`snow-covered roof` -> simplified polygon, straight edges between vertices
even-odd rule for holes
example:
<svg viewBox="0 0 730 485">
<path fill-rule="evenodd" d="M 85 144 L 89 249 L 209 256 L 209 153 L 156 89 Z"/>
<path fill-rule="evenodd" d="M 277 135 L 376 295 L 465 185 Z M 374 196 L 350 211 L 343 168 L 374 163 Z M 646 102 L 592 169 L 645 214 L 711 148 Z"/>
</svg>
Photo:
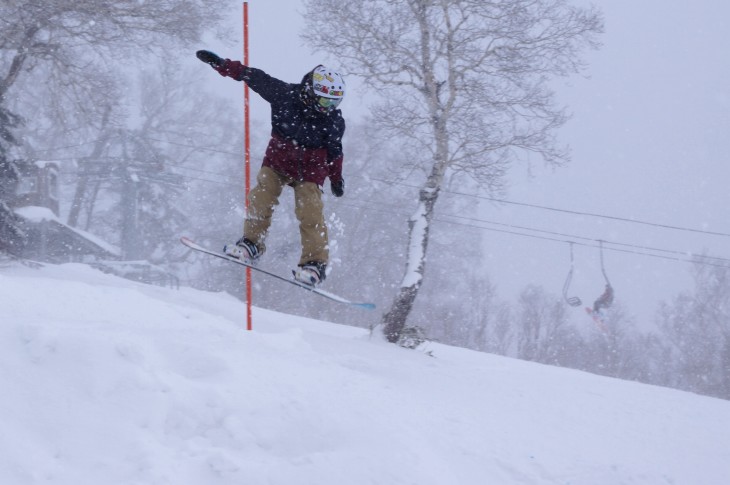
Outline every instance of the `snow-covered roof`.
<svg viewBox="0 0 730 485">
<path fill-rule="evenodd" d="M 14 213 L 31 222 L 38 223 L 45 221 L 49 221 L 62 226 L 67 230 L 72 232 L 96 245 L 105 251 L 115 256 L 121 256 L 121 249 L 118 247 L 109 243 L 97 236 L 88 232 L 73 227 L 63 222 L 55 215 L 51 209 L 45 207 L 35 206 L 27 206 L 14 209 Z"/>
</svg>

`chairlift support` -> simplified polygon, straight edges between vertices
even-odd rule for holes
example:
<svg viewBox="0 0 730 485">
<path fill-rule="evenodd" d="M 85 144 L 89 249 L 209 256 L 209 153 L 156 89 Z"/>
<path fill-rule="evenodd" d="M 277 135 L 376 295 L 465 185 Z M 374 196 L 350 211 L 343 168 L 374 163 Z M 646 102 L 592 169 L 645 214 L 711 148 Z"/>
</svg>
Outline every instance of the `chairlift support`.
<svg viewBox="0 0 730 485">
<path fill-rule="evenodd" d="M 605 269 L 603 251 L 603 241 L 599 240 L 600 262 L 601 266 L 601 270 L 607 285 L 607 286 L 611 286 L 611 284 L 609 280 Z"/>
<path fill-rule="evenodd" d="M 605 267 L 603 253 L 603 241 L 599 240 L 600 261 L 602 273 L 606 282 L 605 290 L 595 301 L 593 307 L 593 312 L 598 313 L 601 308 L 607 308 L 612 305 L 614 297 L 614 291 L 606 272 Z"/>
<path fill-rule="evenodd" d="M 570 250 L 570 269 L 566 278 L 563 288 L 563 296 L 566 302 L 571 306 L 575 307 L 579 306 L 583 303 L 580 298 L 576 296 L 570 297 L 568 295 L 568 291 L 572 278 L 574 270 L 573 242 L 569 242 Z"/>
</svg>

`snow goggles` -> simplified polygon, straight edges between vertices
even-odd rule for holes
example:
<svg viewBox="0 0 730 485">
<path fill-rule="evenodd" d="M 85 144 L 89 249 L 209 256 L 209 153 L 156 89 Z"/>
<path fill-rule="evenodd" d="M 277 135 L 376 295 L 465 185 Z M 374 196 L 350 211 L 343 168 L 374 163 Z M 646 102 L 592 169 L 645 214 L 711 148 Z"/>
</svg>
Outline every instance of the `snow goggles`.
<svg viewBox="0 0 730 485">
<path fill-rule="evenodd" d="M 318 96 L 316 101 L 319 106 L 328 110 L 335 109 L 341 102 L 342 98 L 329 98 Z"/>
</svg>

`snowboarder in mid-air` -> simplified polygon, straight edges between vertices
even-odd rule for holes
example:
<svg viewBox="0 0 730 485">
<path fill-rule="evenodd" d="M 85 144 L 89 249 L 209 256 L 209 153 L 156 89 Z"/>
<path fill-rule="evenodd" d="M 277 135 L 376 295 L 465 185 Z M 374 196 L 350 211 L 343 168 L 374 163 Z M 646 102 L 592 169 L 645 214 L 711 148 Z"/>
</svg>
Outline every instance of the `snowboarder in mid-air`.
<svg viewBox="0 0 730 485">
<path fill-rule="evenodd" d="M 345 122 L 338 107 L 344 96 L 345 82 L 340 74 L 320 64 L 305 75 L 300 83 L 288 83 L 273 77 L 263 71 L 229 59 L 223 59 L 210 51 L 200 50 L 195 53 L 200 60 L 212 66 L 219 74 L 245 83 L 271 105 L 271 136 L 257 180 L 257 184 L 248 195 L 249 211 L 244 224 L 243 236 L 234 244 L 225 245 L 224 253 L 253 264 L 266 250 L 264 242 L 278 198 L 285 186 L 293 187 L 295 199 L 295 213 L 299 223 L 302 250 L 297 270 L 293 273 L 296 280 L 313 286 L 325 280 L 329 255 L 327 229 L 323 214 L 322 189 L 325 179 L 329 176 L 331 191 L 337 198 L 344 194 L 342 138 L 345 130 Z"/>
</svg>

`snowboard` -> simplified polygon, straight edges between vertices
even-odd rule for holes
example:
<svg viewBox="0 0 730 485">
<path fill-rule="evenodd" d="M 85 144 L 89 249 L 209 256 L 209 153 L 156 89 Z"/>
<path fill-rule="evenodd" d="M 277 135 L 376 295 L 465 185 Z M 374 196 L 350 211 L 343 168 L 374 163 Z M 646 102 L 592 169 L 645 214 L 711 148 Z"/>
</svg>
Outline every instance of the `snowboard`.
<svg viewBox="0 0 730 485">
<path fill-rule="evenodd" d="M 181 237 L 180 242 L 191 249 L 243 266 L 285 282 L 292 285 L 316 294 L 335 302 L 369 310 L 375 309 L 375 304 L 367 302 L 356 302 L 313 286 L 302 283 L 294 279 L 285 277 L 250 264 L 221 252 L 214 251 L 201 246 L 190 239 L 186 237 Z"/>
</svg>

